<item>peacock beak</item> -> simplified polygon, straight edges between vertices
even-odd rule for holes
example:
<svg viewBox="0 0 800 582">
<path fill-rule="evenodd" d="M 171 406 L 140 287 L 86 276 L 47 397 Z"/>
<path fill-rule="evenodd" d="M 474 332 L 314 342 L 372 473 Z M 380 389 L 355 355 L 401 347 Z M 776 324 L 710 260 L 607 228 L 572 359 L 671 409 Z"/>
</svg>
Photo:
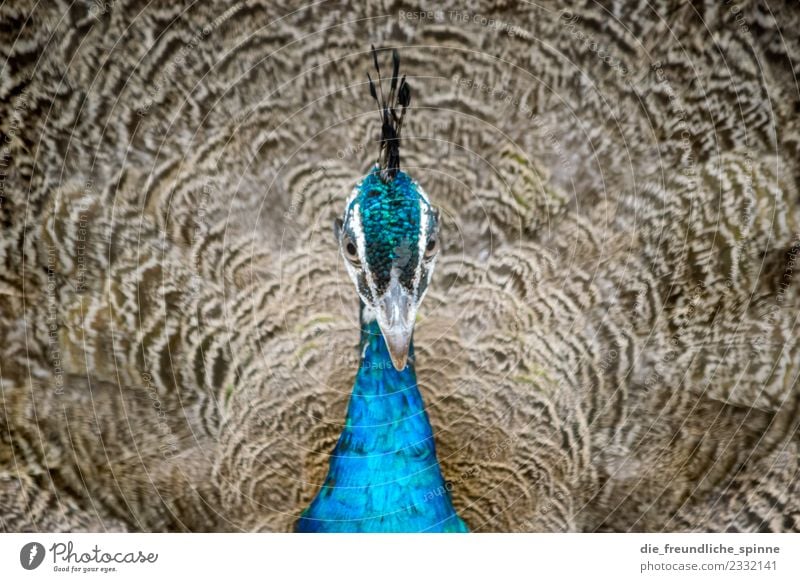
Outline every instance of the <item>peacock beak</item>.
<svg viewBox="0 0 800 582">
<path fill-rule="evenodd" d="M 378 304 L 377 315 L 377 320 L 388 349 L 395 370 L 402 371 L 406 366 L 416 313 L 416 305 L 411 295 L 394 277 L 387 291 Z"/>
</svg>

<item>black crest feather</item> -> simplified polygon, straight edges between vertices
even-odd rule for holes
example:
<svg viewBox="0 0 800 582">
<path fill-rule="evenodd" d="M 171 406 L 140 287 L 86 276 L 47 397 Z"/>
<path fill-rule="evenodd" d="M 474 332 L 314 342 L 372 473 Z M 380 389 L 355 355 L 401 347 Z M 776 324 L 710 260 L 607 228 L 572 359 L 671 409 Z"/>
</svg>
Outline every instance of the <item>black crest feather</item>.
<svg viewBox="0 0 800 582">
<path fill-rule="evenodd" d="M 374 64 L 377 74 L 377 90 L 371 76 L 367 73 L 369 84 L 370 95 L 377 103 L 381 117 L 381 132 L 378 164 L 380 168 L 381 177 L 384 181 L 393 180 L 400 168 L 400 143 L 402 124 L 406 109 L 410 102 L 410 88 L 405 76 L 399 77 L 400 58 L 397 49 L 392 50 L 392 74 L 388 99 L 384 98 L 378 55 L 378 50 L 372 45 L 372 53 Z"/>
</svg>

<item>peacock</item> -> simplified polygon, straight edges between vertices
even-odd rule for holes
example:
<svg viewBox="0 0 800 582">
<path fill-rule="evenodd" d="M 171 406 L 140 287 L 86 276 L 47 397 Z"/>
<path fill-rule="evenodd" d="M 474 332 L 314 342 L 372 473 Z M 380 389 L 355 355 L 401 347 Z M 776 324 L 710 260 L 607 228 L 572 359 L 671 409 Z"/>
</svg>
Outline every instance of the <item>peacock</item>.
<svg viewBox="0 0 800 582">
<path fill-rule="evenodd" d="M 800 309 L 800 101 L 796 80 L 800 12 L 791 1 L 688 2 L 438 3 L 430 15 L 400 3 L 326 1 L 295 7 L 266 0 L 227 3 L 186 1 L 45 3 L 19 0 L 0 7 L 0 531 L 464 531 L 479 532 L 800 531 L 800 337 L 797 326 Z M 382 83 L 363 77 L 374 60 L 371 43 L 385 60 Z M 402 54 L 406 85 L 389 63 L 393 48 Z M 378 95 L 381 130 L 367 93 Z M 381 138 L 377 168 L 373 137 Z"/>
<path fill-rule="evenodd" d="M 334 231 L 349 275 L 355 284 L 360 300 L 361 358 L 343 430 L 332 456 L 329 472 L 320 491 L 297 523 L 297 531 L 404 532 L 467 532 L 467 526 L 455 511 L 436 456 L 433 432 L 416 382 L 412 337 L 416 314 L 429 285 L 438 252 L 438 214 L 420 185 L 400 169 L 400 144 L 403 119 L 410 102 L 410 85 L 399 74 L 399 55 L 396 49 L 392 54 L 393 67 L 388 97 L 384 99 L 378 52 L 371 47 L 378 78 L 378 91 L 369 77 L 370 93 L 378 104 L 381 118 L 380 161 L 352 191 L 343 219 L 336 219 Z"/>
</svg>

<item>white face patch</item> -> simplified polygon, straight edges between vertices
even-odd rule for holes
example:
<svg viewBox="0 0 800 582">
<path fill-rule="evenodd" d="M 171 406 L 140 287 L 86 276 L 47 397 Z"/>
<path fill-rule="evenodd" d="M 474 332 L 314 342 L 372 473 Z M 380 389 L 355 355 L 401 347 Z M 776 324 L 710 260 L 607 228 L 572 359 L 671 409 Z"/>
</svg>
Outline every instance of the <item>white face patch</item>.
<svg viewBox="0 0 800 582">
<path fill-rule="evenodd" d="M 419 286 L 422 274 L 425 250 L 427 246 L 427 233 L 431 210 L 427 204 L 420 204 L 420 229 L 418 237 L 418 259 L 415 271 L 413 286 L 413 293 L 415 297 Z"/>
<path fill-rule="evenodd" d="M 412 179 L 411 181 L 420 195 L 426 203 L 430 204 L 429 198 L 428 198 L 427 194 L 417 181 Z"/>
<path fill-rule="evenodd" d="M 367 267 L 366 256 L 366 243 L 361 220 L 360 205 L 356 203 L 352 208 L 352 229 L 356 239 L 355 242 L 357 249 L 358 257 L 364 271 L 365 277 L 373 297 L 377 299 L 377 290 L 371 273 Z M 358 272 L 354 266 L 345 258 L 348 271 L 357 289 L 359 288 L 358 281 Z M 369 303 L 369 298 L 361 297 L 365 304 Z"/>
<path fill-rule="evenodd" d="M 433 257 L 428 263 L 425 289 L 420 296 L 417 301 L 418 305 L 422 302 L 430 286 L 430 279 L 431 275 L 435 269 L 436 261 L 438 257 Z"/>
<path fill-rule="evenodd" d="M 359 194 L 360 188 L 363 182 L 363 181 L 357 184 L 353 189 L 345 204 L 345 208 L 349 208 L 351 204 Z"/>
</svg>

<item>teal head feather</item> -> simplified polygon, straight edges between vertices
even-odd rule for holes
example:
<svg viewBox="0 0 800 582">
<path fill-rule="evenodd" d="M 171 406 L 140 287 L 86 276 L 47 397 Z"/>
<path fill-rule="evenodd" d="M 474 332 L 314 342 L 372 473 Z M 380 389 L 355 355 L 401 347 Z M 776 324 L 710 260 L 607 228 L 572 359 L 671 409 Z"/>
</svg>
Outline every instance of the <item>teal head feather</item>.
<svg viewBox="0 0 800 582">
<path fill-rule="evenodd" d="M 421 186 L 399 168 L 399 143 L 402 120 L 411 95 L 404 77 L 398 84 L 399 57 L 393 52 L 393 71 L 388 102 L 384 102 L 377 53 L 373 48 L 378 78 L 378 91 L 370 78 L 370 92 L 381 108 L 382 131 L 379 162 L 355 187 L 347 203 L 343 218 L 336 221 L 335 232 L 347 270 L 355 285 L 361 304 L 361 361 L 349 403 L 344 428 L 330 460 L 330 469 L 322 488 L 296 524 L 299 532 L 467 532 L 467 527 L 455 511 L 437 459 L 432 429 L 416 382 L 412 337 L 417 310 L 426 292 L 438 254 L 439 216 Z"/>
</svg>

